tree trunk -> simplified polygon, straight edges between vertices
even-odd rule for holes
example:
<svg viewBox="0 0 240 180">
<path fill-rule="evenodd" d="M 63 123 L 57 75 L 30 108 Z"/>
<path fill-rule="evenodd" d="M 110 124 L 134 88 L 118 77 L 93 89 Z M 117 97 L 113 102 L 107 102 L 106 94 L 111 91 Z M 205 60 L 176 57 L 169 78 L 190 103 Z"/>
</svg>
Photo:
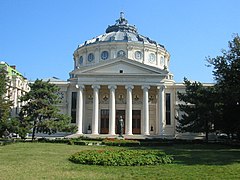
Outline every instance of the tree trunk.
<svg viewBox="0 0 240 180">
<path fill-rule="evenodd" d="M 205 139 L 208 144 L 208 134 L 209 134 L 207 130 L 205 134 L 206 135 Z"/>
<path fill-rule="evenodd" d="M 36 126 L 33 127 L 32 137 L 32 141 L 36 140 L 35 139 L 35 136 Z"/>
<path fill-rule="evenodd" d="M 208 122 L 208 118 L 206 118 L 205 121 L 205 139 L 206 143 L 208 143 L 208 139 L 209 129 Z"/>
</svg>

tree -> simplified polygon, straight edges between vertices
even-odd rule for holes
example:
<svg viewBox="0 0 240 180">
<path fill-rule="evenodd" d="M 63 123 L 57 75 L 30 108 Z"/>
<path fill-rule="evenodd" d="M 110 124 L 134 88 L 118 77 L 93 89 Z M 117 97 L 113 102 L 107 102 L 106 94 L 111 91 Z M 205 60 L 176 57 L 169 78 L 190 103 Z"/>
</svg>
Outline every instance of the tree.
<svg viewBox="0 0 240 180">
<path fill-rule="evenodd" d="M 240 38 L 237 34 L 233 39 L 233 40 L 229 42 L 229 50 L 223 50 L 222 55 L 217 57 L 213 58 L 208 57 L 207 59 L 210 65 L 213 66 L 213 75 L 216 82 L 215 87 L 219 98 L 218 100 L 220 105 L 219 108 L 221 109 L 222 117 L 219 122 L 219 129 L 226 133 L 231 134 L 237 133 L 240 134 L 240 120 L 239 116 L 240 112 Z"/>
<path fill-rule="evenodd" d="M 5 69 L 4 68 L 0 68 L 0 136 L 1 138 L 6 130 L 7 130 L 11 132 L 13 128 L 13 127 L 11 124 L 10 114 L 11 108 L 12 103 L 7 95 L 7 91 L 9 87 L 9 81 L 7 77 L 7 73 Z"/>
<path fill-rule="evenodd" d="M 27 130 L 32 130 L 32 140 L 34 140 L 36 132 L 41 132 L 50 134 L 55 133 L 58 131 L 65 131 L 74 130 L 75 126 L 70 126 L 70 118 L 66 115 L 58 113 L 60 112 L 56 105 L 61 102 L 57 94 L 59 89 L 56 85 L 46 82 L 37 79 L 34 83 L 30 85 L 31 90 L 19 99 L 23 102 L 27 102 L 22 108 L 19 114 L 20 129 L 23 137 Z"/>
<path fill-rule="evenodd" d="M 185 113 L 180 117 L 176 117 L 179 123 L 177 126 L 177 131 L 182 132 L 192 132 L 197 133 L 201 132 L 206 134 L 206 141 L 208 141 L 208 134 L 211 129 L 212 131 L 212 128 L 214 124 L 214 114 L 216 114 L 215 109 L 215 99 L 214 88 L 212 87 L 205 87 L 199 82 L 191 82 L 185 78 L 184 77 L 184 82 L 186 89 L 185 88 L 185 93 L 179 93 L 178 91 L 178 96 L 179 100 L 184 102 L 184 104 L 180 104 L 179 107 L 180 111 Z"/>
</svg>

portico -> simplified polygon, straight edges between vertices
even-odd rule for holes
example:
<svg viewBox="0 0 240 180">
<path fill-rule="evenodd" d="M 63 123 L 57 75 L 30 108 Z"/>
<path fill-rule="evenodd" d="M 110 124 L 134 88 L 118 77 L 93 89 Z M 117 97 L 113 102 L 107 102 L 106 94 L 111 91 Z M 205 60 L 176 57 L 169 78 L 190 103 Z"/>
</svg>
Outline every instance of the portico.
<svg viewBox="0 0 240 180">
<path fill-rule="evenodd" d="M 79 84 L 76 85 L 77 93 L 77 100 L 76 123 L 78 127 L 78 131 L 77 134 L 83 134 L 87 133 L 87 127 L 90 126 L 91 128 L 91 134 L 96 135 L 101 134 L 106 134 L 113 135 L 117 134 L 117 123 L 120 115 L 123 116 L 125 123 L 124 130 L 126 135 L 140 134 L 145 135 L 150 135 L 151 128 L 152 126 L 152 135 L 157 133 L 161 136 L 164 131 L 164 124 L 165 110 L 163 100 L 164 102 L 164 86 L 162 85 L 157 86 L 143 85 L 123 85 L 119 84 L 99 85 L 87 85 Z M 150 111 L 156 115 L 150 117 L 149 103 L 152 107 L 156 107 Z M 83 104 L 84 99 L 86 99 L 86 105 Z M 156 123 L 157 121 L 162 123 Z M 151 90 L 149 94 L 150 88 Z"/>
</svg>

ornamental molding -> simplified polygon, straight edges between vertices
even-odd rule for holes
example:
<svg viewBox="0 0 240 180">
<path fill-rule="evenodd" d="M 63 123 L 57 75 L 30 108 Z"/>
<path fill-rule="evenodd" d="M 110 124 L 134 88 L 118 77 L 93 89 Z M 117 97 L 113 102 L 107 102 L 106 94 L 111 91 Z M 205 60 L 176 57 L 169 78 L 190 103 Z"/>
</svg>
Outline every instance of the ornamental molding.
<svg viewBox="0 0 240 180">
<path fill-rule="evenodd" d="M 127 50 L 133 50 L 135 48 L 132 46 L 127 46 Z"/>
</svg>

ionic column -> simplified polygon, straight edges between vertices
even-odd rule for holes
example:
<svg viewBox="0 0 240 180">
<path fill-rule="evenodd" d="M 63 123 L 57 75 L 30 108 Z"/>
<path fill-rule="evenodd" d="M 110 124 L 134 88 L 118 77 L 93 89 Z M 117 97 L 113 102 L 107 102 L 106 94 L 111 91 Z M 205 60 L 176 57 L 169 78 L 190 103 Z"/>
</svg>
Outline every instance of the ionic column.
<svg viewBox="0 0 240 180">
<path fill-rule="evenodd" d="M 83 122 L 83 95 L 84 85 L 76 85 L 77 91 L 78 89 L 77 94 L 78 94 L 77 99 L 76 115 L 76 122 L 78 130 L 77 129 L 77 134 L 83 134 L 82 128 L 83 130 L 83 124 L 82 126 Z"/>
<path fill-rule="evenodd" d="M 149 101 L 148 103 L 149 98 L 148 91 L 150 88 L 150 86 L 142 86 L 143 92 L 143 116 L 144 124 L 143 122 L 144 127 L 143 125 L 144 129 L 143 134 L 145 135 L 149 135 Z"/>
<path fill-rule="evenodd" d="M 116 113 L 115 97 L 115 89 L 118 87 L 115 85 L 109 85 L 108 87 L 110 90 L 110 102 L 109 107 L 110 105 L 109 114 L 109 134 L 111 135 L 115 135 L 115 123 L 116 115 L 115 111 Z"/>
<path fill-rule="evenodd" d="M 127 89 L 127 99 L 126 116 L 125 120 L 126 126 L 126 130 L 125 134 L 130 135 L 132 135 L 132 89 L 135 87 L 131 85 L 127 85 L 126 87 L 125 85 L 125 89 Z"/>
<path fill-rule="evenodd" d="M 164 122 L 165 116 L 165 86 L 163 85 L 161 86 L 159 86 L 157 87 L 159 91 L 158 93 L 158 97 L 159 111 L 158 110 L 159 114 L 158 116 L 159 118 L 159 135 L 163 136 L 164 134 L 165 120 Z"/>
<path fill-rule="evenodd" d="M 99 112 L 99 92 L 100 86 L 98 85 L 92 85 L 93 91 L 93 111 L 92 126 L 92 134 L 99 134 L 98 130 L 98 126 Z"/>
</svg>

